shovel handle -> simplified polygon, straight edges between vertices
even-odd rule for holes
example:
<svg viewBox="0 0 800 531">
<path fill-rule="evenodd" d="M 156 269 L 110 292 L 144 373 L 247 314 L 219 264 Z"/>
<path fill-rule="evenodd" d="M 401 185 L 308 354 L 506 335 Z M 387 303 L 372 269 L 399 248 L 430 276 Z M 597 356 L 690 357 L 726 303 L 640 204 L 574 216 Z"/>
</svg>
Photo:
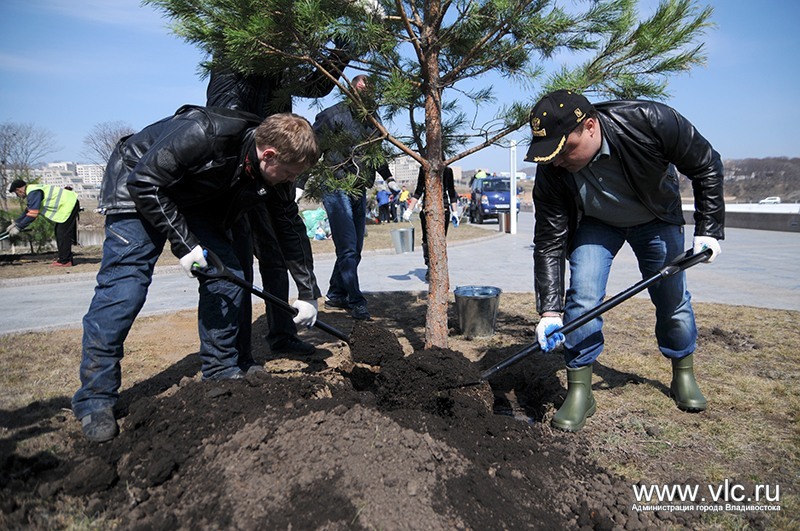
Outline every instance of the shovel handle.
<svg viewBox="0 0 800 531">
<path fill-rule="evenodd" d="M 712 249 L 707 249 L 695 254 L 691 249 L 686 251 L 651 277 L 640 282 L 609 299 L 547 335 L 548 337 L 560 333 L 565 335 L 573 331 L 664 278 L 675 274 L 699 263 L 707 261 L 712 255 Z M 493 366 L 481 374 L 481 379 L 486 380 L 496 373 L 516 363 L 524 358 L 541 350 L 540 343 L 536 342 L 525 347 L 510 357 Z"/>
<path fill-rule="evenodd" d="M 0 233 L 0 241 L 7 239 L 11 236 L 8 231 L 3 231 L 5 232 Z M 25 229 L 20 231 L 16 234 L 21 234 L 27 232 L 31 229 Z"/>
<path fill-rule="evenodd" d="M 205 249 L 209 267 L 205 268 L 193 267 L 192 271 L 195 276 L 210 279 L 225 279 L 235 284 L 245 290 L 263 299 L 279 309 L 289 313 L 293 316 L 297 315 L 298 310 L 283 300 L 271 294 L 239 277 L 229 270 L 215 253 L 209 249 Z M 313 326 L 349 344 L 349 336 L 343 332 L 317 319 Z"/>
</svg>

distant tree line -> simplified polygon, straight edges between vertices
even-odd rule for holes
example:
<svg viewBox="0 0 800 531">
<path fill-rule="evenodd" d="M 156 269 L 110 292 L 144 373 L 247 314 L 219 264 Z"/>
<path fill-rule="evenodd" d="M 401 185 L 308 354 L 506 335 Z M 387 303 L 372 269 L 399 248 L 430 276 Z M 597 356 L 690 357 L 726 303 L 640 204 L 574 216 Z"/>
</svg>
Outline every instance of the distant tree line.
<svg viewBox="0 0 800 531">
<path fill-rule="evenodd" d="M 724 161 L 725 171 L 725 181 L 724 185 L 725 195 L 730 201 L 743 202 L 755 202 L 770 196 L 779 196 L 783 202 L 800 202 L 800 158 L 776 157 L 767 158 L 731 159 Z M 682 195 L 691 196 L 691 182 L 687 179 L 681 179 L 681 186 Z"/>
</svg>

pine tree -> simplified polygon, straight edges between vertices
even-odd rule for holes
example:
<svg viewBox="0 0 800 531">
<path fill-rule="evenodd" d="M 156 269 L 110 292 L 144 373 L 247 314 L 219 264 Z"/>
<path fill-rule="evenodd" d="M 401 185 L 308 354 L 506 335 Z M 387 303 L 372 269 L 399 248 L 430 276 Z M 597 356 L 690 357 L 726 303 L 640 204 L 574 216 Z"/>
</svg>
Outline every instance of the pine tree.
<svg viewBox="0 0 800 531">
<path fill-rule="evenodd" d="M 668 77 L 705 62 L 701 38 L 710 26 L 711 8 L 698 6 L 693 0 L 663 0 L 652 15 L 640 21 L 636 0 L 591 0 L 562 4 L 552 0 L 147 0 L 171 16 L 177 33 L 209 53 L 207 67 L 223 55 L 234 69 L 250 73 L 306 71 L 326 68 L 325 58 L 332 48 L 355 57 L 343 77 L 329 70 L 326 74 L 368 119 L 370 103 L 360 100 L 348 83 L 356 73 L 367 73 L 388 126 L 375 124 L 394 150 L 412 156 L 425 170 L 431 270 L 425 348 L 448 346 L 447 312 L 449 289 L 441 176 L 444 167 L 497 142 L 526 124 L 531 106 L 543 93 L 561 87 L 601 96 L 665 98 Z M 498 83 L 518 85 L 519 100 L 496 103 L 494 85 Z M 488 109 L 492 117 L 480 119 Z"/>
</svg>

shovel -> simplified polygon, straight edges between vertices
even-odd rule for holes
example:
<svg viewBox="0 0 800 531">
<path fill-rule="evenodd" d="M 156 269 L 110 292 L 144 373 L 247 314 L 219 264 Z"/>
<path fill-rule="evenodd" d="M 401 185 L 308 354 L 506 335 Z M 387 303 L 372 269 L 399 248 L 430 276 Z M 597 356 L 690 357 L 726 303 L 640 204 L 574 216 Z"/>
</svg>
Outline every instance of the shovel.
<svg viewBox="0 0 800 531">
<path fill-rule="evenodd" d="M 0 241 L 7 239 L 11 236 L 8 231 L 3 231 L 5 232 L 0 233 Z M 28 232 L 29 229 L 26 229 L 21 231 L 17 234 L 25 233 L 23 232 Z"/>
<path fill-rule="evenodd" d="M 233 283 L 247 291 L 263 299 L 279 309 L 294 315 L 298 314 L 298 310 L 279 298 L 250 283 L 239 277 L 229 270 L 225 266 L 219 257 L 209 249 L 205 249 L 210 268 L 193 267 L 192 271 L 195 276 L 207 279 L 222 279 L 227 280 Z M 348 335 L 341 331 L 317 319 L 313 326 L 349 344 L 350 340 Z"/>
<path fill-rule="evenodd" d="M 6 231 L 2 233 L 0 233 L 0 241 L 4 240 L 10 237 L 9 233 Z"/>
<path fill-rule="evenodd" d="M 573 331 L 614 307 L 625 301 L 664 278 L 671 276 L 710 258 L 712 254 L 710 248 L 696 254 L 690 249 L 649 278 L 645 279 L 621 292 L 558 329 L 551 332 L 548 337 L 558 333 L 565 335 Z M 541 350 L 538 341 L 519 351 L 512 356 L 500 362 L 481 374 L 481 380 L 485 381 L 498 372 L 516 363 L 524 358 Z"/>
</svg>

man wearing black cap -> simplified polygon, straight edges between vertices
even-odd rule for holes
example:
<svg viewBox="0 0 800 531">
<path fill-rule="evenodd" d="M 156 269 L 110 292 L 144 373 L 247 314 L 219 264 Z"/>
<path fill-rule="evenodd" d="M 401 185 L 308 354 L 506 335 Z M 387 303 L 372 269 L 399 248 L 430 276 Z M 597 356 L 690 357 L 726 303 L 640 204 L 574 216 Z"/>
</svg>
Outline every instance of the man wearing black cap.
<svg viewBox="0 0 800 531">
<path fill-rule="evenodd" d="M 59 257 L 52 263 L 50 267 L 73 267 L 73 255 L 72 251 L 73 237 L 77 229 L 77 219 L 80 208 L 77 195 L 74 191 L 50 185 L 30 184 L 18 179 L 12 182 L 9 188 L 9 193 L 15 193 L 20 199 L 26 199 L 26 210 L 5 229 L 8 234 L 14 236 L 31 224 L 40 215 L 47 219 L 55 224 L 55 238 Z"/>
<path fill-rule="evenodd" d="M 564 343 L 569 393 L 551 422 L 556 428 L 578 432 L 597 408 L 591 389 L 592 365 L 603 349 L 602 318 L 596 318 L 567 336 L 546 336 L 604 301 L 611 262 L 626 241 L 635 252 L 643 278 L 651 277 L 684 251 L 683 217 L 677 171 L 691 179 L 695 201 L 693 252 L 711 248 L 710 264 L 721 252 L 719 242 L 724 236 L 723 166 L 719 155 L 686 118 L 664 104 L 646 101 L 611 101 L 593 105 L 581 94 L 561 89 L 544 96 L 531 111 L 532 141 L 525 161 L 538 163 L 533 195 L 535 211 L 534 258 L 537 311 L 542 316 L 536 330 L 538 341 L 546 352 Z M 698 332 L 683 272 L 661 280 L 648 290 L 656 311 L 655 333 L 661 353 L 672 361 L 673 371 L 671 394 L 679 408 L 686 411 L 705 411 L 707 403 L 694 378 L 693 357 Z M 565 258 L 569 260 L 570 286 L 565 298 Z"/>
</svg>

